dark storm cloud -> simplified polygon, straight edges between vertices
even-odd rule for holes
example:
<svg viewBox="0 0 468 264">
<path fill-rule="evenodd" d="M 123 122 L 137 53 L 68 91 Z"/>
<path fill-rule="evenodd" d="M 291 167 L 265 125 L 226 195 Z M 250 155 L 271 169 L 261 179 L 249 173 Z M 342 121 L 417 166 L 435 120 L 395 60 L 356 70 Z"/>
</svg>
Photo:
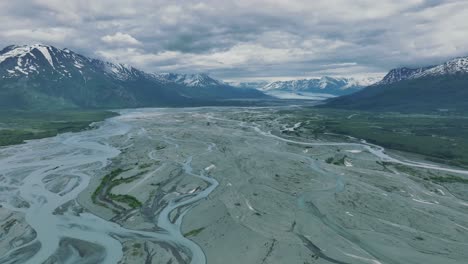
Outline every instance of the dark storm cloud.
<svg viewBox="0 0 468 264">
<path fill-rule="evenodd" d="M 363 0 L 352 1 L 340 0 L 320 0 L 316 1 L 296 0 L 283 1 L 263 0 L 218 1 L 214 0 L 189 1 L 117 0 L 80 0 L 73 1 L 51 0 L 0 1 L 0 45 L 33 43 L 38 42 L 71 48 L 83 54 L 134 65 L 148 71 L 205 72 L 224 79 L 304 77 L 323 75 L 373 75 L 397 66 L 433 64 L 457 56 L 468 55 L 468 22 L 468 1 L 406 0 L 383 0 L 379 1 Z"/>
</svg>

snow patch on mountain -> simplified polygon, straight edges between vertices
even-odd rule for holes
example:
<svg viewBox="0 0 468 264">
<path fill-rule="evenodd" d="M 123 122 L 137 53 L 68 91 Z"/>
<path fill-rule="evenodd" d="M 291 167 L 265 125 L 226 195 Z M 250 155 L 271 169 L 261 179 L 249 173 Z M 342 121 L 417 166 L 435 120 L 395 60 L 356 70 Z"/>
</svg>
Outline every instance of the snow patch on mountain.
<svg viewBox="0 0 468 264">
<path fill-rule="evenodd" d="M 265 81 L 249 81 L 245 82 L 239 81 L 228 81 L 227 84 L 232 86 L 235 87 L 249 89 L 260 89 L 265 86 L 269 84 L 271 82 Z"/>
<path fill-rule="evenodd" d="M 39 70 L 43 69 L 41 60 L 46 63 L 53 69 L 53 71 L 61 75 L 65 75 L 65 71 L 56 69 L 56 66 L 65 67 L 62 65 L 56 65 L 58 58 L 55 53 L 53 47 L 40 44 L 33 44 L 35 45 L 13 46 L 8 46 L 0 52 L 0 66 L 9 74 L 6 76 L 2 76 L 2 78 L 17 77 L 24 75 L 39 74 Z"/>
<path fill-rule="evenodd" d="M 406 67 L 393 69 L 379 82 L 375 85 L 388 84 L 398 82 L 404 80 L 414 79 L 426 77 L 432 77 L 445 75 L 468 74 L 468 57 L 459 57 L 461 58 L 456 58 L 439 65 L 425 67 L 419 68 L 408 68 Z"/>
<path fill-rule="evenodd" d="M 29 46 L 19 47 L 14 46 L 10 46 L 5 49 L 11 49 L 0 55 L 0 63 L 1 63 L 10 58 L 17 57 L 19 58 L 24 56 L 28 53 L 29 53 L 31 49 Z"/>
<path fill-rule="evenodd" d="M 461 58 L 457 58 L 444 63 L 422 71 L 414 76 L 414 78 L 419 78 L 429 76 L 451 75 L 458 74 L 464 74 L 468 73 L 468 57 L 463 57 Z"/>
<path fill-rule="evenodd" d="M 159 74 L 155 74 L 154 77 L 163 82 L 174 82 L 178 84 L 182 84 L 189 87 L 200 87 L 211 86 L 226 85 L 226 84 L 209 76 L 206 74 L 186 74 L 166 73 Z"/>
<path fill-rule="evenodd" d="M 104 70 L 105 73 L 118 80 L 124 81 L 142 74 L 143 73 L 129 66 L 121 64 L 116 64 L 88 58 L 78 54 L 68 49 L 58 49 L 54 47 L 40 44 L 33 45 L 15 46 L 8 46 L 0 52 L 0 74 L 3 69 L 4 73 L 1 78 L 17 78 L 23 76 L 39 75 L 41 73 L 45 73 L 62 78 L 72 78 L 76 75 L 81 78 L 86 79 L 84 75 L 86 71 L 94 71 Z"/>
<path fill-rule="evenodd" d="M 265 91 L 279 90 L 288 91 L 317 92 L 321 93 L 328 89 L 330 94 L 335 94 L 348 89 L 360 89 L 376 82 L 380 79 L 374 77 L 364 78 L 358 78 L 336 77 L 331 77 L 325 76 L 320 78 L 305 79 L 286 81 L 278 81 L 270 83 L 260 88 L 260 90 Z"/>
<path fill-rule="evenodd" d="M 122 64 L 116 64 L 108 62 L 105 62 L 104 65 L 105 72 L 110 75 L 116 79 L 123 81 L 128 80 L 132 78 L 136 75 L 137 75 L 139 71 L 132 67 L 128 65 Z M 75 67 L 77 66 L 75 63 Z"/>
<path fill-rule="evenodd" d="M 36 46 L 32 48 L 34 48 L 38 49 L 46 59 L 53 68 L 55 68 L 54 65 L 52 58 L 49 52 L 48 47 L 40 45 L 36 45 Z"/>
</svg>

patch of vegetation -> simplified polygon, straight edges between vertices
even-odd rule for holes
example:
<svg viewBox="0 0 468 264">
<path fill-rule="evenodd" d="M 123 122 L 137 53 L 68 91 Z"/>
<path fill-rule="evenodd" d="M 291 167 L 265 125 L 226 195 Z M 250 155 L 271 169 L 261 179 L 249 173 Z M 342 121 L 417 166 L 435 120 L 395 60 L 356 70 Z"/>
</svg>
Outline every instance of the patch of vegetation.
<svg viewBox="0 0 468 264">
<path fill-rule="evenodd" d="M 108 174 L 104 176 L 99 185 L 93 193 L 92 196 L 92 201 L 95 203 L 97 203 L 97 199 L 99 195 L 103 192 L 104 189 L 115 177 L 124 172 L 124 170 L 120 168 L 119 168 L 112 171 Z"/>
<path fill-rule="evenodd" d="M 113 200 L 119 202 L 124 203 L 128 205 L 132 208 L 137 208 L 142 206 L 142 203 L 134 197 L 129 195 L 120 195 L 109 193 L 108 192 L 108 197 Z"/>
<path fill-rule="evenodd" d="M 335 165 L 340 166 L 346 165 L 345 164 L 345 160 L 347 156 L 345 155 L 338 158 L 332 157 L 327 158 L 325 161 L 326 163 Z"/>
<path fill-rule="evenodd" d="M 0 111 L 0 146 L 3 146 L 24 143 L 25 140 L 36 139 L 55 136 L 58 134 L 68 132 L 77 132 L 88 128 L 91 123 L 100 121 L 118 114 L 108 111 L 91 111 L 77 110 L 75 111 L 40 112 L 12 111 Z"/>
<path fill-rule="evenodd" d="M 195 229 L 188 232 L 184 234 L 184 238 L 185 237 L 197 236 L 200 233 L 206 228 L 204 227 L 196 229 Z"/>
<path fill-rule="evenodd" d="M 142 256 L 142 251 L 141 253 L 142 245 L 143 244 L 137 243 L 136 243 L 132 245 L 132 250 L 131 248 L 132 252 L 131 255 L 134 256 Z"/>
<path fill-rule="evenodd" d="M 133 243 L 133 248 L 134 248 L 138 249 L 142 247 L 143 246 L 139 243 L 135 243 L 134 245 Z"/>
<path fill-rule="evenodd" d="M 17 222 L 17 220 L 15 219 L 11 219 L 9 220 L 1 226 L 2 230 L 4 230 L 4 232 L 8 233 L 12 226 L 13 227 Z"/>
<path fill-rule="evenodd" d="M 141 164 L 137 167 L 140 169 L 143 169 L 151 167 L 153 165 L 150 163 L 144 163 L 146 164 Z"/>
<path fill-rule="evenodd" d="M 435 176 L 429 177 L 429 179 L 435 182 L 442 183 L 457 183 L 468 184 L 468 179 L 462 178 L 457 176 L 449 175 L 450 176 L 443 177 L 439 176 Z"/>
<path fill-rule="evenodd" d="M 342 166 L 346 164 L 345 163 L 346 156 L 344 156 L 334 161 L 333 164 L 336 165 Z"/>
<path fill-rule="evenodd" d="M 157 150 L 161 150 L 166 148 L 166 146 L 164 145 L 156 145 L 155 148 Z"/>
<path fill-rule="evenodd" d="M 412 176 L 419 176 L 422 174 L 416 169 L 405 165 L 397 164 L 394 166 L 396 167 L 398 171 L 405 173 Z"/>
<path fill-rule="evenodd" d="M 99 185 L 93 193 L 91 197 L 93 202 L 96 204 L 107 207 L 105 204 L 99 201 L 99 197 L 105 197 L 118 202 L 127 204 L 130 208 L 137 208 L 142 206 L 142 204 L 139 200 L 132 196 L 128 195 L 113 194 L 111 191 L 115 186 L 125 183 L 131 182 L 140 176 L 144 171 L 134 176 L 125 178 L 121 177 L 118 179 L 114 179 L 122 173 L 129 170 L 124 170 L 119 168 L 112 171 L 108 174 L 104 176 Z"/>
<path fill-rule="evenodd" d="M 290 124 L 300 122 L 304 123 L 299 131 L 299 136 L 316 139 L 320 137 L 328 139 L 334 135 L 350 136 L 391 149 L 409 152 L 424 155 L 428 160 L 449 165 L 468 168 L 468 118 L 464 115 L 460 115 L 443 113 L 426 115 L 421 114 L 377 113 L 360 111 L 325 109 L 308 108 L 299 110 L 286 110 L 279 112 L 281 116 L 288 116 L 281 122 Z"/>
</svg>

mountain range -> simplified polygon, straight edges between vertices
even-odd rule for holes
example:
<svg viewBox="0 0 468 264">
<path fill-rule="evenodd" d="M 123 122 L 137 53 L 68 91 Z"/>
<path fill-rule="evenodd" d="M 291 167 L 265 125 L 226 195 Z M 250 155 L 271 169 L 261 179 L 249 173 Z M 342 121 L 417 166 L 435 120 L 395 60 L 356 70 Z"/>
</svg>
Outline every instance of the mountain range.
<svg viewBox="0 0 468 264">
<path fill-rule="evenodd" d="M 322 100 L 338 96 L 345 95 L 357 92 L 365 87 L 378 82 L 381 78 L 372 77 L 364 78 L 331 77 L 327 76 L 322 76 L 324 77 L 316 78 L 295 80 L 268 82 L 257 82 L 235 83 L 234 86 L 246 88 L 255 88 L 271 96 L 283 99 L 307 99 Z"/>
<path fill-rule="evenodd" d="M 468 57 L 455 58 L 439 65 L 416 68 L 403 67 L 391 70 L 383 79 L 369 78 L 326 77 L 288 81 L 229 83 L 214 79 L 205 74 L 148 73 L 127 65 L 108 62 L 83 56 L 68 49 L 60 49 L 46 45 L 37 44 L 21 46 L 9 46 L 0 51 L 0 109 L 23 109 L 104 108 L 222 105 L 240 105 L 253 100 L 277 98 L 286 99 L 303 99 L 326 100 L 325 107 L 367 110 L 392 111 L 401 111 L 468 110 Z"/>
<path fill-rule="evenodd" d="M 25 109 L 84 108 L 111 108 L 134 107 L 207 105 L 214 104 L 219 100 L 236 99 L 269 98 L 264 93 L 255 90 L 235 88 L 220 81 L 216 80 L 205 74 L 150 74 L 127 65 L 112 63 L 86 57 L 67 49 L 60 49 L 46 45 L 37 44 L 21 46 L 9 46 L 0 51 L 0 109 L 9 109 L 14 108 Z"/>
<path fill-rule="evenodd" d="M 323 107 L 328 107 L 367 110 L 394 111 L 468 111 L 468 57 L 460 57 L 448 61 L 439 65 L 417 68 L 399 68 L 391 70 L 382 80 L 358 92 L 353 94 L 331 99 Z"/>
</svg>

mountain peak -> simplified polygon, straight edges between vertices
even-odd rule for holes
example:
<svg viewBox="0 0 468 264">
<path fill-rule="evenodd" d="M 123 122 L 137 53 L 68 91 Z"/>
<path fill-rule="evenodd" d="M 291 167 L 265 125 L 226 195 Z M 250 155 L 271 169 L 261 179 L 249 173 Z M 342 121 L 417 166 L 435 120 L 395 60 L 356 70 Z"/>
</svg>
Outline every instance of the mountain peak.
<svg viewBox="0 0 468 264">
<path fill-rule="evenodd" d="M 165 81 L 169 81 L 185 85 L 190 87 L 213 86 L 220 85 L 224 85 L 224 83 L 211 77 L 207 74 L 203 73 L 199 74 L 187 74 L 167 73 L 163 73 L 159 74 L 154 75 L 159 79 Z"/>
<path fill-rule="evenodd" d="M 87 79 L 85 72 L 91 70 L 92 72 L 95 67 L 102 68 L 108 74 L 119 80 L 125 80 L 135 77 L 134 75 L 140 72 L 134 68 L 127 65 L 111 63 L 85 57 L 74 52 L 68 49 L 59 49 L 49 45 L 39 44 L 32 44 L 30 45 L 11 45 L 0 51 L 0 74 L 2 74 L 2 79 L 9 78 L 16 78 L 37 76 L 46 74 L 50 76 L 56 76 L 60 78 L 69 78 L 78 77 L 81 79 Z"/>
<path fill-rule="evenodd" d="M 440 65 L 435 66 L 427 69 L 416 76 L 417 78 L 422 77 L 428 76 L 443 75 L 466 74 L 468 73 L 468 56 L 466 57 L 461 57 L 450 60 Z"/>
<path fill-rule="evenodd" d="M 34 44 L 32 45 L 25 45 L 19 46 L 15 45 L 11 45 L 3 49 L 0 53 L 0 64 L 5 64 L 9 65 L 7 72 L 11 75 L 16 75 L 20 74 L 27 75 L 33 72 L 37 72 L 37 64 L 36 62 L 40 61 L 48 63 L 50 67 L 55 68 L 53 57 L 57 50 L 51 46 L 40 44 Z"/>
<path fill-rule="evenodd" d="M 30 52 L 35 49 L 42 49 L 44 48 L 52 50 L 58 50 L 58 49 L 52 46 L 38 43 L 37 44 L 21 45 L 10 45 L 6 47 L 2 50 L 1 49 L 0 54 L 4 54 L 10 52 L 12 52 L 13 55 L 23 55 L 26 53 Z"/>
<path fill-rule="evenodd" d="M 401 81 L 403 80 L 414 79 L 425 77 L 431 77 L 445 75 L 468 74 L 468 57 L 458 57 L 450 60 L 442 64 L 433 66 L 429 66 L 418 68 L 410 68 L 406 67 L 398 68 L 390 70 L 388 74 L 379 82 L 375 85 L 385 84 L 389 84 Z"/>
</svg>

